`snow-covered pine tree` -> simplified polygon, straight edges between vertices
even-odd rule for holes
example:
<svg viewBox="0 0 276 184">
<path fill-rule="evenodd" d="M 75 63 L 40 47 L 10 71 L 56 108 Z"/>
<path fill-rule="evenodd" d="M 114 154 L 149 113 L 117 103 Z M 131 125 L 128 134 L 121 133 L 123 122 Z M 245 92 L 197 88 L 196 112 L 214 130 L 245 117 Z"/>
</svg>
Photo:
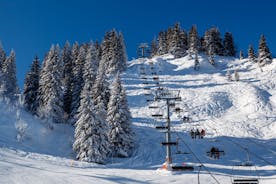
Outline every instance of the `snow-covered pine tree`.
<svg viewBox="0 0 276 184">
<path fill-rule="evenodd" d="M 233 56 L 233 58 L 236 54 L 236 51 L 233 37 L 231 33 L 230 32 L 226 32 L 224 36 L 223 44 L 224 48 L 224 55 L 227 56 Z"/>
<path fill-rule="evenodd" d="M 78 112 L 78 109 L 80 105 L 80 97 L 81 91 L 84 85 L 83 76 L 83 69 L 85 61 L 86 53 L 86 51 L 83 45 L 79 48 L 78 56 L 76 58 L 72 57 L 77 60 L 73 60 L 73 72 L 72 91 L 72 100 L 71 107 L 70 122 L 71 124 L 75 124 L 77 116 L 76 118 L 76 116 Z"/>
<path fill-rule="evenodd" d="M 205 32 L 204 39 L 204 43 L 206 51 L 207 54 L 210 55 L 210 49 L 213 49 L 213 53 L 216 55 L 223 55 L 223 50 L 222 40 L 220 36 L 220 32 L 219 32 L 218 28 L 211 28 Z"/>
<path fill-rule="evenodd" d="M 16 69 L 16 61 L 15 54 L 14 50 L 12 50 L 9 57 L 5 60 L 2 66 L 3 68 L 3 76 L 4 78 L 3 83 L 4 81 L 6 88 L 6 90 L 5 97 L 12 101 L 10 102 L 15 102 L 15 101 L 17 98 L 16 94 L 19 93 L 19 87 L 17 86 Z"/>
<path fill-rule="evenodd" d="M 117 46 L 118 48 L 116 49 L 118 53 L 118 60 L 119 66 L 118 71 L 120 71 L 121 72 L 126 70 L 127 66 L 127 57 L 126 48 L 123 35 L 121 32 L 119 32 L 117 42 L 118 42 Z"/>
<path fill-rule="evenodd" d="M 195 56 L 194 65 L 194 70 L 199 70 L 200 66 L 200 64 L 198 58 L 198 52 L 195 52 Z"/>
<path fill-rule="evenodd" d="M 96 78 L 95 82 L 94 83 L 92 91 L 93 93 L 93 100 L 95 107 L 96 112 L 95 112 L 97 116 L 103 120 L 107 119 L 106 118 L 107 107 L 110 95 L 109 84 L 107 80 L 106 71 L 106 66 L 103 59 L 102 61 L 101 59 L 100 63 Z"/>
<path fill-rule="evenodd" d="M 227 79 L 229 82 L 232 81 L 232 75 L 230 70 L 227 70 L 226 75 Z"/>
<path fill-rule="evenodd" d="M 263 36 L 262 34 L 259 42 L 258 59 L 259 66 L 261 66 L 261 67 L 267 64 L 270 64 L 272 61 L 272 57 L 269 49 L 267 45 L 266 40 L 264 35 Z"/>
<path fill-rule="evenodd" d="M 208 54 L 209 62 L 213 65 L 215 65 L 214 59 L 215 51 L 215 42 L 210 30 L 208 30 L 205 32 L 204 39 L 204 44 L 206 52 L 207 56 Z"/>
<path fill-rule="evenodd" d="M 239 75 L 237 70 L 235 70 L 234 73 L 235 81 L 239 81 L 240 80 Z"/>
<path fill-rule="evenodd" d="M 161 31 L 158 36 L 158 55 L 163 55 L 168 53 L 168 49 L 166 48 L 168 48 L 167 43 L 167 38 L 166 34 L 167 35 L 166 31 Z"/>
<path fill-rule="evenodd" d="M 38 102 L 39 83 L 40 69 L 40 65 L 38 56 L 35 56 L 35 57 L 31 65 L 30 70 L 26 75 L 24 83 L 24 93 L 23 91 L 24 97 L 24 106 L 26 110 L 34 115 L 37 115 L 37 109 L 39 105 Z"/>
<path fill-rule="evenodd" d="M 158 49 L 158 47 L 157 40 L 154 38 L 151 43 L 150 52 L 150 56 L 151 58 L 157 55 Z"/>
<path fill-rule="evenodd" d="M 99 61 L 101 60 L 102 53 L 101 46 L 97 40 L 95 43 L 95 45 L 97 56 L 97 60 L 98 62 L 96 66 L 97 66 L 97 69 L 99 65 Z"/>
<path fill-rule="evenodd" d="M 239 54 L 240 58 L 240 60 L 244 59 L 244 55 L 242 49 Z"/>
<path fill-rule="evenodd" d="M 166 38 L 170 40 L 167 40 L 168 47 L 167 45 L 168 51 L 169 53 L 173 55 L 177 58 L 183 57 L 184 56 L 186 52 L 187 36 L 185 31 L 183 30 L 181 30 L 179 22 L 178 24 L 177 22 L 171 32 L 169 37 Z"/>
<path fill-rule="evenodd" d="M 73 63 L 72 65 L 73 60 L 72 56 L 71 47 L 69 41 L 66 41 L 61 53 L 61 61 L 63 65 L 63 95 L 63 107 L 65 115 L 64 116 L 66 123 L 71 113 L 72 94 L 72 90 L 73 72 L 72 73 Z"/>
<path fill-rule="evenodd" d="M 64 121 L 63 101 L 62 80 L 62 65 L 60 61 L 59 53 L 59 49 L 58 45 L 56 46 L 53 45 L 43 61 L 43 65 L 42 69 L 40 73 L 39 86 L 39 104 L 38 113 L 39 117 L 45 121 L 46 126 L 52 129 L 51 123 L 63 123 Z"/>
<path fill-rule="evenodd" d="M 199 39 L 197 31 L 197 29 L 196 25 L 193 25 L 190 30 L 189 32 L 188 41 L 188 46 L 189 44 L 188 49 L 190 54 L 194 54 L 198 52 L 199 46 Z"/>
<path fill-rule="evenodd" d="M 134 134 L 131 128 L 130 115 L 129 111 L 125 97 L 123 86 L 122 86 L 120 77 L 119 73 L 117 73 L 111 87 L 110 95 L 110 99 L 108 105 L 107 117 L 107 121 L 109 125 L 109 129 L 108 136 L 112 151 L 112 156 L 117 157 L 128 157 L 130 154 L 134 146 Z"/>
<path fill-rule="evenodd" d="M 105 164 L 107 160 L 108 156 L 110 152 L 110 145 L 108 141 L 107 133 L 108 129 L 107 123 L 102 119 L 97 116 L 94 104 L 92 98 L 93 94 L 91 89 L 93 84 L 91 79 L 92 73 L 89 66 L 91 63 L 86 62 L 84 72 L 84 76 L 85 84 L 82 90 L 81 95 L 81 100 L 79 108 L 79 113 L 77 116 L 77 121 L 75 125 L 76 126 L 75 131 L 75 141 L 73 145 L 73 149 L 77 154 L 76 158 L 81 161 L 92 162 L 103 164 Z"/>
<path fill-rule="evenodd" d="M 1 41 L 0 42 L 0 97 L 3 101 L 5 99 L 6 87 L 6 83 L 4 79 L 3 66 L 4 63 L 6 59 L 6 54 L 3 48 Z"/>
<path fill-rule="evenodd" d="M 6 59 L 6 54 L 3 48 L 1 41 L 0 42 L 0 72 L 2 72 L 2 66 Z"/>
<path fill-rule="evenodd" d="M 256 62 L 256 57 L 254 49 L 252 45 L 250 43 L 248 50 L 248 59 L 252 62 Z"/>
</svg>

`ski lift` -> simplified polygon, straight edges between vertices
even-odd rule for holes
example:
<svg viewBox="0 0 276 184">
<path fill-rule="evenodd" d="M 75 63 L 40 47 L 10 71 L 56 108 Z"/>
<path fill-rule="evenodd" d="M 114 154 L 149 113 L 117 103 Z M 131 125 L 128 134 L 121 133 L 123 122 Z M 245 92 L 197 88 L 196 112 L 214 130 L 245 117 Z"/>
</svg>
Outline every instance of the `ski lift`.
<svg viewBox="0 0 276 184">
<path fill-rule="evenodd" d="M 142 78 L 140 79 L 147 80 L 147 77 L 143 76 L 144 77 L 140 77 Z"/>
<path fill-rule="evenodd" d="M 174 111 L 177 113 L 184 112 L 182 111 L 184 110 L 179 107 L 175 107 Z"/>
<path fill-rule="evenodd" d="M 152 114 L 152 117 L 155 118 L 161 118 L 162 119 L 163 118 L 163 114 Z"/>
<path fill-rule="evenodd" d="M 143 82 L 142 84 L 146 85 L 150 84 L 148 82 Z"/>
<path fill-rule="evenodd" d="M 183 123 L 189 123 L 193 120 L 191 118 L 187 116 L 183 116 L 182 119 Z"/>
<path fill-rule="evenodd" d="M 156 72 L 152 72 L 152 75 L 157 75 L 157 73 Z"/>
<path fill-rule="evenodd" d="M 153 62 L 151 61 L 148 63 L 151 65 L 153 65 Z"/>
<path fill-rule="evenodd" d="M 152 106 L 154 105 L 150 106 L 149 105 L 149 109 L 156 109 L 160 107 L 156 106 Z"/>
<path fill-rule="evenodd" d="M 175 171 L 193 171 L 194 169 L 194 167 L 193 166 L 183 165 L 174 165 L 173 167 L 172 165 L 172 170 Z"/>
<path fill-rule="evenodd" d="M 145 87 L 142 89 L 147 90 L 151 90 L 149 87 Z"/>
<path fill-rule="evenodd" d="M 141 70 L 140 75 L 146 75 L 146 74 L 143 70 L 142 72 Z"/>
<path fill-rule="evenodd" d="M 206 155 L 212 158 L 217 159 L 221 158 L 219 157 L 226 154 L 225 153 L 224 150 L 220 150 L 218 147 L 212 146 L 210 150 L 210 151 L 205 152 L 208 154 Z"/>
<path fill-rule="evenodd" d="M 154 67 L 152 66 L 149 68 L 152 70 L 154 70 Z"/>
<path fill-rule="evenodd" d="M 254 169 L 257 174 L 257 172 L 256 165 L 255 167 L 251 161 L 250 161 L 248 149 L 245 149 L 245 150 L 247 153 L 247 158 L 246 162 L 243 163 L 235 166 L 233 166 L 232 171 L 232 175 L 231 180 L 232 184 L 259 184 L 259 176 L 251 177 L 253 176 L 247 177 L 243 177 L 235 175 L 233 175 L 235 167 L 240 169 L 236 169 L 240 175 L 241 171 L 242 173 L 242 168 L 244 168 L 248 169 L 249 168 L 252 172 L 252 168 Z"/>
<path fill-rule="evenodd" d="M 151 96 L 153 94 L 149 93 L 144 93 L 145 96 Z"/>
<path fill-rule="evenodd" d="M 161 143 L 163 146 L 172 145 L 176 146 L 178 143 L 176 142 L 163 142 Z"/>
<path fill-rule="evenodd" d="M 153 80 L 158 81 L 159 79 L 159 77 L 158 76 L 154 76 L 153 79 Z"/>
<path fill-rule="evenodd" d="M 151 99 L 146 99 L 147 102 L 153 102 L 155 100 Z"/>
</svg>

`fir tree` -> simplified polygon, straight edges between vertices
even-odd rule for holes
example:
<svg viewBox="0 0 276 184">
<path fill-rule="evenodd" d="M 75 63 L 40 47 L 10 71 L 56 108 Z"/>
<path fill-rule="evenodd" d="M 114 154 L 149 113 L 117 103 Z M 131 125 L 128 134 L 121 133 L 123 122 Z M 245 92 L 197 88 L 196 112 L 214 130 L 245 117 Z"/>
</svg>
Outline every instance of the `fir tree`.
<svg viewBox="0 0 276 184">
<path fill-rule="evenodd" d="M 272 61 L 272 57 L 269 49 L 266 43 L 266 40 L 264 35 L 261 35 L 260 41 L 259 42 L 258 59 L 259 66 L 263 66 L 267 64 L 270 64 Z"/>
<path fill-rule="evenodd" d="M 126 48 L 123 35 L 121 32 L 118 35 L 118 40 L 117 38 L 118 45 L 117 43 L 118 61 L 117 61 L 119 64 L 119 68 L 117 70 L 121 72 L 126 70 L 127 66 L 127 57 Z"/>
<path fill-rule="evenodd" d="M 248 59 L 252 62 L 256 62 L 256 57 L 254 49 L 252 45 L 250 43 L 248 50 Z"/>
<path fill-rule="evenodd" d="M 108 136 L 110 144 L 111 142 L 112 156 L 124 157 L 128 157 L 132 150 L 134 146 L 134 134 L 130 126 L 131 126 L 129 109 L 128 108 L 124 88 L 123 90 L 120 77 L 118 72 L 117 74 L 111 88 L 110 97 L 109 103 L 108 104 L 107 121 L 109 125 L 109 131 Z"/>
<path fill-rule="evenodd" d="M 242 49 L 240 52 L 240 60 L 244 59 L 244 55 Z"/>
<path fill-rule="evenodd" d="M 156 39 L 154 38 L 151 43 L 150 52 L 150 56 L 151 58 L 157 55 L 158 51 L 158 45 Z"/>
<path fill-rule="evenodd" d="M 198 58 L 198 54 L 196 51 L 195 55 L 195 59 L 194 63 L 195 61 L 194 66 L 194 70 L 199 70 L 200 66 L 200 64 Z"/>
<path fill-rule="evenodd" d="M 110 94 L 109 89 L 109 84 L 107 80 L 106 72 L 106 66 L 103 60 L 101 60 L 97 74 L 96 79 L 94 83 L 92 91 L 93 93 L 93 101 L 95 106 L 96 114 L 100 118 L 104 120 L 106 119 L 107 106 L 108 104 Z"/>
<path fill-rule="evenodd" d="M 77 57 L 73 55 L 73 58 L 77 60 L 73 60 L 73 73 L 72 90 L 72 100 L 71 107 L 70 122 L 71 124 L 75 124 L 76 120 L 76 116 L 78 112 L 78 109 L 80 105 L 80 97 L 81 91 L 84 85 L 83 76 L 83 69 L 85 61 L 86 53 L 85 47 L 83 44 L 79 49 Z M 75 47 L 77 47 L 76 45 Z"/>
<path fill-rule="evenodd" d="M 204 44 L 206 51 L 207 55 L 211 56 L 210 55 L 212 51 L 213 54 L 211 55 L 223 55 L 224 49 L 223 50 L 222 40 L 220 36 L 220 33 L 218 29 L 216 28 L 211 28 L 205 32 L 204 39 Z"/>
<path fill-rule="evenodd" d="M 19 89 L 17 85 L 16 70 L 16 65 L 15 60 L 16 60 L 15 56 L 15 52 L 12 50 L 9 57 L 7 58 L 6 59 L 2 66 L 3 68 L 3 75 L 4 79 L 3 80 L 6 90 L 5 96 L 10 100 L 12 101 L 10 102 L 15 102 L 16 98 L 17 100 L 16 94 L 19 93 Z"/>
<path fill-rule="evenodd" d="M 167 35 L 166 31 L 161 31 L 158 36 L 158 54 L 161 55 L 167 54 L 168 52 L 167 40 L 166 35 Z"/>
<path fill-rule="evenodd" d="M 208 31 L 206 31 L 204 37 L 204 44 L 206 52 L 206 53 L 208 56 L 210 64 L 215 65 L 214 59 L 215 51 L 215 44 L 214 37 L 212 35 L 210 30 Z"/>
<path fill-rule="evenodd" d="M 50 50 L 45 58 L 43 62 L 43 66 L 40 74 L 39 85 L 39 104 L 38 113 L 40 118 L 44 120 L 47 126 L 51 127 L 51 122 L 58 123 L 63 123 L 64 121 L 63 101 L 62 84 L 62 73 L 61 68 L 62 70 L 59 54 L 59 46 L 52 46 Z"/>
<path fill-rule="evenodd" d="M 63 65 L 63 94 L 64 92 L 63 99 L 63 107 L 65 114 L 65 118 L 67 121 L 71 112 L 72 94 L 72 88 L 73 74 L 72 70 L 73 66 L 73 61 L 71 49 L 70 44 L 68 41 L 65 44 L 61 54 L 61 61 Z"/>
<path fill-rule="evenodd" d="M 187 40 L 187 36 L 185 31 L 181 30 L 180 25 L 179 23 L 176 23 L 170 34 L 170 37 L 167 37 L 167 44 L 168 52 L 173 55 L 177 58 L 183 57 L 184 56 L 186 52 Z M 169 32 L 168 33 L 169 35 Z"/>
<path fill-rule="evenodd" d="M 188 41 L 189 47 L 189 53 L 193 53 L 194 54 L 198 52 L 199 46 L 199 39 L 197 31 L 197 27 L 194 25 L 193 25 L 190 30 L 189 33 Z"/>
<path fill-rule="evenodd" d="M 227 56 L 233 56 L 233 58 L 236 54 L 236 51 L 233 37 L 231 33 L 230 32 L 226 32 L 224 38 L 223 42 L 224 50 L 224 55 Z"/>
<path fill-rule="evenodd" d="M 24 93 L 23 91 L 24 97 L 24 105 L 26 110 L 31 113 L 35 115 L 37 115 L 38 101 L 39 83 L 40 68 L 39 59 L 36 55 L 35 57 L 30 68 L 30 71 L 27 73 L 24 84 Z"/>
<path fill-rule="evenodd" d="M 1 41 L 0 42 L 0 70 L 2 73 L 2 66 L 6 59 L 6 54 L 3 48 Z"/>
<path fill-rule="evenodd" d="M 107 160 L 108 155 L 110 152 L 110 145 L 108 141 L 107 133 L 108 129 L 107 124 L 103 119 L 97 117 L 95 107 L 91 98 L 93 94 L 91 88 L 92 90 L 92 82 L 90 78 L 91 77 L 89 68 L 85 68 L 85 81 L 86 81 L 81 93 L 81 100 L 79 110 L 79 114 L 77 115 L 77 119 L 75 131 L 75 141 L 73 145 L 73 149 L 77 154 L 76 158 L 81 161 L 92 162 L 103 164 L 105 164 Z M 87 62 L 85 65 L 89 65 Z"/>
</svg>

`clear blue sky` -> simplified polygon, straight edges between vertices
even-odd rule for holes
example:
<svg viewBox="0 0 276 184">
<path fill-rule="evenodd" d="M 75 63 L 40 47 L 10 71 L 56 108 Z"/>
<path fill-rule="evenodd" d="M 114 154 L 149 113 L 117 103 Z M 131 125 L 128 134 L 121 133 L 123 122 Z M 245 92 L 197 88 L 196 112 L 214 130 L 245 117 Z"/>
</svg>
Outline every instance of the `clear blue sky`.
<svg viewBox="0 0 276 184">
<path fill-rule="evenodd" d="M 227 1 L 219 0 L 126 0 L 19 0 L 0 0 L 0 38 L 5 50 L 9 53 L 12 48 L 16 51 L 17 59 L 18 81 L 22 88 L 25 74 L 36 53 L 41 59 L 53 43 L 58 43 L 62 46 L 67 39 L 72 43 L 75 41 L 84 42 L 91 40 L 101 40 L 105 32 L 113 28 L 123 32 L 127 48 L 129 58 L 136 57 L 136 48 L 139 42 L 150 42 L 153 37 L 157 35 L 159 31 L 168 27 L 179 21 L 186 30 L 190 29 L 191 25 L 196 24 L 201 35 L 203 34 L 206 29 L 216 25 L 221 31 L 223 35 L 226 30 L 232 32 L 235 40 L 239 49 L 246 51 L 249 43 L 252 43 L 257 50 L 260 33 L 264 33 L 271 51 L 275 56 L 276 50 L 276 28 L 275 21 L 276 2 L 272 0 L 229 0 Z"/>
</svg>

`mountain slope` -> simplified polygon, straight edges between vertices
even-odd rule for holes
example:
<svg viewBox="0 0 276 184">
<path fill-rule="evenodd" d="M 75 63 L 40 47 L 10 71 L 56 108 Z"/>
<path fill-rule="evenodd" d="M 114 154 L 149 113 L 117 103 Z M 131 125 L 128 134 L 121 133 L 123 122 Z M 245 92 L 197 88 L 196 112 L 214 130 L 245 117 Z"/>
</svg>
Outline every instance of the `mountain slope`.
<svg viewBox="0 0 276 184">
<path fill-rule="evenodd" d="M 43 123 L 22 111 L 22 117 L 29 125 L 26 138 L 21 144 L 15 140 L 16 132 L 14 126 L 16 109 L 7 110 L 6 106 L 2 105 L 0 111 L 1 118 L 0 129 L 0 183 L 148 183 L 197 183 L 197 166 L 203 163 L 205 167 L 201 170 L 200 183 L 229 183 L 233 174 L 240 174 L 244 176 L 260 176 L 261 183 L 271 184 L 276 182 L 276 122 L 276 88 L 275 84 L 276 72 L 276 61 L 260 70 L 255 63 L 249 63 L 246 59 L 241 61 L 234 58 L 222 57 L 216 57 L 217 66 L 213 67 L 209 64 L 205 55 L 199 55 L 200 71 L 193 71 L 193 61 L 187 57 L 176 59 L 169 55 L 149 59 L 139 59 L 131 61 L 127 71 L 122 77 L 127 90 L 128 100 L 133 119 L 133 126 L 136 133 L 136 148 L 131 158 L 124 159 L 116 158 L 110 160 L 110 164 L 100 165 L 75 161 L 71 148 L 73 133 L 72 128 L 57 124 L 51 132 L 44 128 Z M 156 81 L 152 77 L 158 77 L 161 86 L 174 90 L 180 90 L 181 102 L 177 105 L 184 110 L 181 114 L 172 112 L 171 116 L 174 134 L 171 139 L 179 141 L 178 151 L 183 151 L 191 153 L 186 155 L 175 154 L 178 148 L 173 148 L 173 162 L 177 164 L 190 164 L 195 165 L 195 171 L 170 173 L 159 169 L 165 160 L 165 148 L 160 144 L 164 139 L 164 134 L 155 130 L 155 126 L 162 124 L 163 120 L 153 120 L 152 114 L 165 113 L 165 104 L 154 102 L 149 104 L 146 100 L 153 97 L 145 94 L 150 92 L 144 88 L 157 88 Z M 251 168 L 243 172 L 237 172 L 233 165 L 246 161 L 247 151 L 248 150 L 251 159 L 256 165 L 256 169 Z M 206 153 L 213 145 L 224 150 L 226 154 L 217 160 L 209 158 Z M 194 140 L 188 135 L 191 128 L 206 129 L 206 135 L 204 139 Z M 239 70 L 240 81 L 227 81 L 226 71 Z M 180 120 L 184 115 L 192 118 L 192 123 L 184 123 Z M 149 106 L 159 105 L 160 109 L 149 109 Z M 139 74 L 144 66 L 146 75 Z"/>
</svg>

